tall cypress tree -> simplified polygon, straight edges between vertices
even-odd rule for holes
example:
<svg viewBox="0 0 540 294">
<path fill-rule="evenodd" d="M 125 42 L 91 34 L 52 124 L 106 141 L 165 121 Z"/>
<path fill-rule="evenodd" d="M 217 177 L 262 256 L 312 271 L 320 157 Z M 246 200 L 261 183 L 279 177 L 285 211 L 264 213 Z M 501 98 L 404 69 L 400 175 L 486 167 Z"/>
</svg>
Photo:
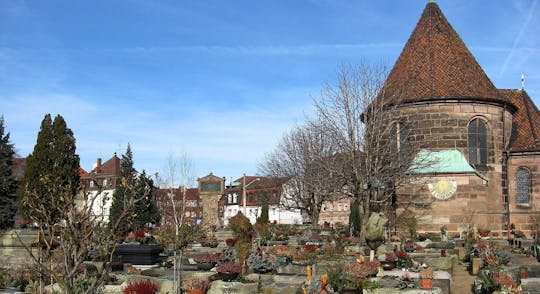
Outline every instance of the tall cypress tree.
<svg viewBox="0 0 540 294">
<path fill-rule="evenodd" d="M 60 115 L 56 116 L 53 123 L 50 114 L 46 114 L 42 122 L 33 152 L 27 158 L 24 174 L 19 190 L 19 194 L 22 198 L 20 204 L 23 214 L 39 224 L 49 224 L 54 223 L 62 219 L 69 206 L 73 204 L 75 196 L 79 187 L 79 157 L 75 152 L 75 139 L 73 133 L 67 126 L 64 119 Z"/>
<path fill-rule="evenodd" d="M 10 133 L 5 134 L 4 121 L 4 117 L 0 115 L 0 230 L 8 228 L 12 225 L 13 216 L 15 215 L 16 209 L 15 201 L 16 197 L 15 195 L 17 184 L 15 177 L 13 175 L 12 170 L 14 150 L 14 145 L 10 143 Z"/>
</svg>

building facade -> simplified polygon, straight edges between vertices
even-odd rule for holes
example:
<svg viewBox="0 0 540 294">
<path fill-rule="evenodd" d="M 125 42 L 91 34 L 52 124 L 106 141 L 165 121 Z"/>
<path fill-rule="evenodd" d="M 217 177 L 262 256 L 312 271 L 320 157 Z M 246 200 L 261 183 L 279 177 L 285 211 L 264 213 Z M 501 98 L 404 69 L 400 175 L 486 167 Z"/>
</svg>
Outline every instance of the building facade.
<svg viewBox="0 0 540 294">
<path fill-rule="evenodd" d="M 89 200 L 94 198 L 92 210 L 95 215 L 102 216 L 104 221 L 107 222 L 109 217 L 109 212 L 112 202 L 113 193 L 116 188 L 118 180 L 120 176 L 120 160 L 115 153 L 111 158 L 103 163 L 101 158 L 97 159 L 92 170 L 86 174 L 81 168 L 80 173 L 81 175 L 80 180 L 83 187 L 84 188 L 80 193 L 86 193 Z M 81 205 L 83 200 L 82 194 L 77 197 L 76 201 Z"/>
<path fill-rule="evenodd" d="M 234 181 L 232 185 L 226 189 L 221 197 L 220 204 L 220 213 L 223 225 L 228 225 L 230 218 L 241 212 L 254 224 L 261 215 L 264 201 L 268 203 L 268 212 L 269 222 L 283 224 L 303 224 L 303 219 L 301 214 L 298 210 L 287 209 L 282 196 L 287 179 L 285 178 L 248 176 L 244 176 Z"/>
<path fill-rule="evenodd" d="M 524 89 L 497 89 L 434 1 L 430 1 L 426 6 L 418 22 L 386 80 L 382 90 L 376 99 L 383 99 L 384 104 L 392 107 L 393 122 L 408 130 L 408 144 L 423 152 L 427 152 L 440 162 L 424 170 L 415 181 L 397 189 L 396 225 L 398 231 L 407 232 L 405 219 L 415 217 L 418 222 L 419 230 L 438 232 L 443 225 L 452 233 L 458 234 L 471 226 L 489 231 L 492 236 L 509 237 L 511 224 L 528 234 L 538 229 L 540 209 L 540 180 L 539 176 L 540 160 L 540 112 Z"/>
</svg>

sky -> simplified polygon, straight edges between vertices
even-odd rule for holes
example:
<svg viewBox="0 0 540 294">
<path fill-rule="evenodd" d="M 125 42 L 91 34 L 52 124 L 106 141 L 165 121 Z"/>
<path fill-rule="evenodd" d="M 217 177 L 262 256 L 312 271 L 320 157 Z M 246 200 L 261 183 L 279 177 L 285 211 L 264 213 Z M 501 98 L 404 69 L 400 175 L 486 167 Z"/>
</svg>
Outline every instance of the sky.
<svg viewBox="0 0 540 294">
<path fill-rule="evenodd" d="M 89 172 L 98 158 L 109 159 L 115 152 L 120 156 L 131 145 L 135 168 L 148 174 L 166 174 L 169 158 L 177 160 L 184 154 L 192 160 L 194 177 L 202 177 L 210 173 L 227 179 L 256 174 L 266 154 L 274 149 L 283 135 L 313 112 L 312 97 L 318 95 L 326 82 L 332 83 L 341 64 L 358 64 L 363 61 L 392 67 L 429 0 L 274 0 L 270 1 L 168 0 L 64 0 L 46 1 L 0 0 L 0 115 L 4 115 L 4 125 L 19 156 L 27 156 L 33 149 L 44 114 L 61 115 L 74 133 L 82 167 Z M 497 88 L 522 88 L 521 75 L 525 75 L 525 88 L 536 104 L 540 103 L 540 0 L 437 0 L 438 5 Z"/>
</svg>

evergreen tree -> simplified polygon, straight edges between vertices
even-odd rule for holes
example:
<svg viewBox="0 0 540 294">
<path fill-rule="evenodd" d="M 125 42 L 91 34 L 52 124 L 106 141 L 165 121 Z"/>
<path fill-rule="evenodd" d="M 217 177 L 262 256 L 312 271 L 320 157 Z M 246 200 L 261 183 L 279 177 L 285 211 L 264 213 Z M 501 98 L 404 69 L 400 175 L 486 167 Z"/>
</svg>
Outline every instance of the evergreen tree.
<svg viewBox="0 0 540 294">
<path fill-rule="evenodd" d="M 256 223 L 259 224 L 267 224 L 269 221 L 269 209 L 268 192 L 263 192 L 262 199 L 261 211 L 261 215 L 257 218 Z"/>
<path fill-rule="evenodd" d="M 159 220 L 160 216 L 155 202 L 153 185 L 153 181 L 144 172 L 139 175 L 133 166 L 133 156 L 129 143 L 125 155 L 123 153 L 120 164 L 120 181 L 113 195 L 113 201 L 111 205 L 109 216 L 109 225 L 111 226 L 117 222 L 120 215 L 124 211 L 130 207 L 129 203 L 134 203 L 132 210 L 127 217 L 119 221 L 118 231 L 119 235 L 127 235 L 130 231 L 134 231 L 145 226 L 148 223 L 155 223 Z"/>
<path fill-rule="evenodd" d="M 155 203 L 155 190 L 153 185 L 153 181 L 147 176 L 144 170 L 142 174 L 140 174 L 137 180 L 136 193 L 141 196 L 140 200 L 136 202 L 134 207 L 135 213 L 135 217 L 132 222 L 132 230 L 144 227 L 150 223 L 154 224 L 158 222 L 160 218 L 159 212 Z"/>
<path fill-rule="evenodd" d="M 28 156 L 22 182 L 19 188 L 19 194 L 22 198 L 20 204 L 24 215 L 39 224 L 52 224 L 64 218 L 65 214 L 74 202 L 74 198 L 79 188 L 79 172 L 80 162 L 79 157 L 76 153 L 75 140 L 73 133 L 67 126 L 62 116 L 57 115 L 52 123 L 50 114 L 47 114 L 42 121 L 36 144 L 32 153 Z"/>
<path fill-rule="evenodd" d="M 12 221 L 16 211 L 15 198 L 16 186 L 17 184 L 12 172 L 12 168 L 14 151 L 14 146 L 10 142 L 10 133 L 5 134 L 4 124 L 4 120 L 3 116 L 0 116 L 0 230 L 8 228 L 12 225 Z"/>
<path fill-rule="evenodd" d="M 360 217 L 359 203 L 360 202 L 356 201 L 351 205 L 351 209 L 349 217 L 349 227 L 350 231 L 354 236 L 358 236 L 358 235 L 360 231 L 361 222 Z"/>
<path fill-rule="evenodd" d="M 120 179 L 116 188 L 113 194 L 113 198 L 109 214 L 109 225 L 112 226 L 119 221 L 118 230 L 119 235 L 126 235 L 129 231 L 133 216 L 131 213 L 125 218 L 119 220 L 121 213 L 127 209 L 129 200 L 134 198 L 133 191 L 130 187 L 134 187 L 135 185 L 136 171 L 133 166 L 133 157 L 130 145 L 128 143 L 127 149 L 125 154 L 122 154 L 120 162 Z"/>
</svg>

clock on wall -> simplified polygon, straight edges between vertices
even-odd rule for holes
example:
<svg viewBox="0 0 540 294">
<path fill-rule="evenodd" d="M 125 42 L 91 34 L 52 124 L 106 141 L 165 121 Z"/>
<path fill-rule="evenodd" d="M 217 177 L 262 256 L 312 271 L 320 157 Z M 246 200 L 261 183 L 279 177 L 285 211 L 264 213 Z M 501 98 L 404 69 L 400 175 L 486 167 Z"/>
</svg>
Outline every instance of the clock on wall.
<svg viewBox="0 0 540 294">
<path fill-rule="evenodd" d="M 449 198 L 456 192 L 457 188 L 457 183 L 455 180 L 451 179 L 440 179 L 436 181 L 431 183 L 428 183 L 428 186 L 429 190 L 434 197 L 441 200 L 445 200 Z"/>
</svg>

